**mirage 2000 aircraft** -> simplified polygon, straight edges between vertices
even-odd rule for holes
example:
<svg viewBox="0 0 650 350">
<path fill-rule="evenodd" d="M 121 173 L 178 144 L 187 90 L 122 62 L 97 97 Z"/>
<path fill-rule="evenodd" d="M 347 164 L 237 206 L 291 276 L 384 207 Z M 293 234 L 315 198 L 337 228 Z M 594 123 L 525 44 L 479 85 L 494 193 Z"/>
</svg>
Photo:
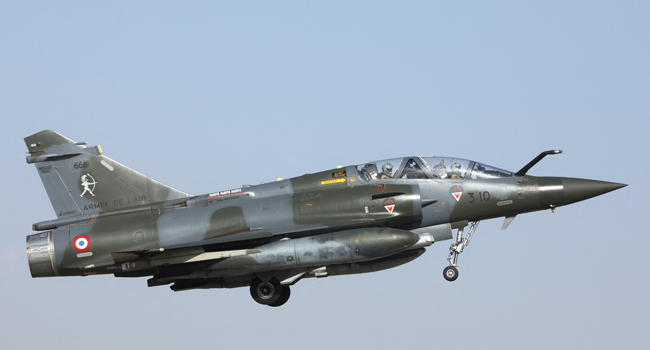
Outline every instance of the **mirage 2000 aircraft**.
<svg viewBox="0 0 650 350">
<path fill-rule="evenodd" d="M 25 138 L 28 150 L 27 163 L 34 164 L 56 213 L 57 219 L 33 224 L 33 230 L 41 232 L 27 236 L 27 256 L 32 277 L 73 276 L 112 274 L 117 277 L 148 277 L 148 287 L 167 285 L 174 291 L 197 289 L 249 287 L 252 298 L 262 305 L 279 306 L 287 302 L 293 285 L 305 278 L 358 274 L 389 269 L 409 262 L 421 256 L 432 243 L 453 239 L 448 257 L 449 265 L 443 271 L 444 278 L 452 282 L 458 277 L 457 264 L 459 255 L 468 244 L 481 220 L 505 217 L 502 229 L 506 228 L 518 214 L 555 208 L 597 196 L 627 186 L 623 184 L 575 178 L 530 176 L 526 173 L 544 157 L 561 151 L 546 151 L 515 173 L 474 161 L 448 157 L 405 157 L 337 168 L 275 182 L 197 195 L 193 195 L 169 187 L 104 156 L 100 146 L 90 147 L 52 131 L 43 131 Z"/>
</svg>

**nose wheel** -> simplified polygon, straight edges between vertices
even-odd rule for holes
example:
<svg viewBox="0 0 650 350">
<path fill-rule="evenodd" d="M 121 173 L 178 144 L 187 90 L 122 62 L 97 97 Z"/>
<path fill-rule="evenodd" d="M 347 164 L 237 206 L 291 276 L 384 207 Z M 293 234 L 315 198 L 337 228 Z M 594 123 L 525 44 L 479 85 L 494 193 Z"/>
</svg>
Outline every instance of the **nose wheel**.
<svg viewBox="0 0 650 350">
<path fill-rule="evenodd" d="M 463 235 L 464 227 L 459 228 L 457 233 L 456 242 L 450 246 L 450 252 L 447 260 L 449 261 L 450 265 L 443 270 L 443 274 L 444 278 L 448 281 L 454 281 L 458 278 L 458 274 L 457 265 L 459 255 L 469 243 L 480 221 L 475 221 L 470 224 L 470 228 L 467 237 L 463 241 Z"/>
<path fill-rule="evenodd" d="M 444 278 L 448 281 L 453 281 L 457 279 L 458 277 L 458 271 L 456 267 L 452 266 L 448 266 L 443 270 L 443 274 Z"/>
</svg>

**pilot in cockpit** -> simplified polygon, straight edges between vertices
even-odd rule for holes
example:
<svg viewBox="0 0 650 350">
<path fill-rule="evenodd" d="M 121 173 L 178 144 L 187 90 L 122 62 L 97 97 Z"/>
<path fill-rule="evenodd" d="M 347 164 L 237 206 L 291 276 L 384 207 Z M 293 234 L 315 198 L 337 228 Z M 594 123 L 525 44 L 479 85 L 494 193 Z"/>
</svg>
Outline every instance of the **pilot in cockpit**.
<svg viewBox="0 0 650 350">
<path fill-rule="evenodd" d="M 448 177 L 448 173 L 446 167 L 443 159 L 441 162 L 433 167 L 432 171 L 434 175 L 441 179 L 443 179 Z"/>
<path fill-rule="evenodd" d="M 378 173 L 376 164 L 372 163 L 367 163 L 361 170 L 360 168 L 360 173 L 364 180 L 369 181 L 377 179 L 377 173 Z"/>
<path fill-rule="evenodd" d="M 456 162 L 451 165 L 450 178 L 455 179 L 461 179 L 463 178 L 462 174 L 461 165 L 459 162 Z"/>
<path fill-rule="evenodd" d="M 379 179 L 391 179 L 393 178 L 392 174 L 393 170 L 393 168 L 392 164 L 388 163 L 387 163 L 382 166 L 382 171 L 379 175 Z"/>
</svg>

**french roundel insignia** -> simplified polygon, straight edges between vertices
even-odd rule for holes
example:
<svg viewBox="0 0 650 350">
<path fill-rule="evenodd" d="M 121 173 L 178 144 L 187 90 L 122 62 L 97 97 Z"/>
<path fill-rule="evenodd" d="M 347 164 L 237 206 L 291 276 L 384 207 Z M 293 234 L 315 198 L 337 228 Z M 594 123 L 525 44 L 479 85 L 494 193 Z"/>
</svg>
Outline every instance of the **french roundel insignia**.
<svg viewBox="0 0 650 350">
<path fill-rule="evenodd" d="M 459 201 L 463 191 L 462 187 L 458 186 L 454 187 L 450 190 L 451 195 L 455 198 L 456 201 Z"/>
<path fill-rule="evenodd" d="M 90 239 L 86 236 L 82 235 L 76 237 L 73 242 L 73 246 L 76 251 L 80 252 L 84 252 L 88 250 L 90 246 Z"/>
</svg>

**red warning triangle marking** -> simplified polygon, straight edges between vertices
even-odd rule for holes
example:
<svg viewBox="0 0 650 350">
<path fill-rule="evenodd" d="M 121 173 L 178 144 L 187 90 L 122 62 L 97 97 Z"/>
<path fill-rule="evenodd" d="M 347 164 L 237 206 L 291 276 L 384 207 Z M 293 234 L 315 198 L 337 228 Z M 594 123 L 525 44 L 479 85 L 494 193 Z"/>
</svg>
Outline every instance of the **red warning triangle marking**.
<svg viewBox="0 0 650 350">
<path fill-rule="evenodd" d="M 395 205 L 388 205 L 386 206 L 385 207 L 385 208 L 388 212 L 392 214 L 395 207 Z"/>
<path fill-rule="evenodd" d="M 462 192 L 456 192 L 452 193 L 452 194 L 457 201 L 459 201 L 460 198 L 462 194 Z"/>
</svg>

